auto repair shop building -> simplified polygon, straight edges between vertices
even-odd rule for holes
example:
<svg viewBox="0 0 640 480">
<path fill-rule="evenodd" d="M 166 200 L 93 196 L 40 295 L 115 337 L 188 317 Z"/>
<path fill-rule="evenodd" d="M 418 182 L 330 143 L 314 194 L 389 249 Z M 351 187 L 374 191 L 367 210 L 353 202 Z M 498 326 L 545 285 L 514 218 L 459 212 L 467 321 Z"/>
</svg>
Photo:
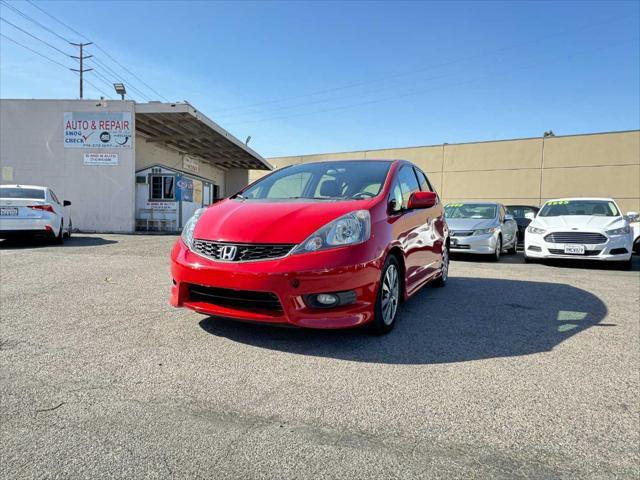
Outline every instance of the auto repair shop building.
<svg viewBox="0 0 640 480">
<path fill-rule="evenodd" d="M 92 232 L 179 231 L 195 210 L 239 190 L 247 184 L 250 169 L 271 170 L 270 164 L 255 152 L 187 103 L 136 102 L 127 100 L 7 100 L 0 100 L 0 164 L 2 184 L 31 184 L 51 187 L 61 199 L 72 201 L 71 214 L 74 230 Z"/>
</svg>

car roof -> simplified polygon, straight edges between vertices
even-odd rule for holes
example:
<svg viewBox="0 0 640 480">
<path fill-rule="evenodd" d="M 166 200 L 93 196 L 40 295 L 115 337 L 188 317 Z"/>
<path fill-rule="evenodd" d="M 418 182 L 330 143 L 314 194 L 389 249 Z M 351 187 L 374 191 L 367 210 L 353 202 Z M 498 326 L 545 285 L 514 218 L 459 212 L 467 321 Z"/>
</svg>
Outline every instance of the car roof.
<svg viewBox="0 0 640 480">
<path fill-rule="evenodd" d="M 446 205 L 455 204 L 476 205 L 494 205 L 498 206 L 503 204 L 499 202 L 485 201 L 452 201 L 450 202 L 446 202 L 445 206 Z"/>
<path fill-rule="evenodd" d="M 384 162 L 391 163 L 403 160 L 391 159 L 328 159 L 326 160 L 319 160 L 311 162 L 298 163 L 289 165 L 288 166 L 310 165 L 317 164 L 330 164 L 334 163 L 355 162 Z"/>
<path fill-rule="evenodd" d="M 604 197 L 567 197 L 565 198 L 558 198 L 550 199 L 545 202 L 546 203 L 553 201 L 573 201 L 577 200 L 598 201 L 604 201 L 615 202 L 612 198 Z"/>
<path fill-rule="evenodd" d="M 0 184 L 0 188 L 24 188 L 37 189 L 46 190 L 48 187 L 34 185 L 14 184 L 2 184 L 1 186 Z"/>
</svg>

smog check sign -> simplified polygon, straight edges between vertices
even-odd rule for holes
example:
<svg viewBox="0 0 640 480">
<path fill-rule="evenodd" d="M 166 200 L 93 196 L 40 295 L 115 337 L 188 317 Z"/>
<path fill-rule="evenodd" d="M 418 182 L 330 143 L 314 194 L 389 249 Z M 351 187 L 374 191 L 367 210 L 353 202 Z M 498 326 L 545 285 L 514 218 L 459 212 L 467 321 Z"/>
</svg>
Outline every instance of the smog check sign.
<svg viewBox="0 0 640 480">
<path fill-rule="evenodd" d="M 64 148 L 90 148 L 94 149 L 107 148 L 111 149 L 118 148 L 131 148 L 132 140 L 132 129 L 131 112 L 64 112 Z"/>
</svg>

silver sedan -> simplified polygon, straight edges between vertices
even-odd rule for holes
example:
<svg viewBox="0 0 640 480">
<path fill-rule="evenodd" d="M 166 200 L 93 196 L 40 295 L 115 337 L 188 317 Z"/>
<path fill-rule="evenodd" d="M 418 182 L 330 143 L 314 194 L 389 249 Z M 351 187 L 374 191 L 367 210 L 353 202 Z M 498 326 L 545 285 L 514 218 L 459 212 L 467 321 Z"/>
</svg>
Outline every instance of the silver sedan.
<svg viewBox="0 0 640 480">
<path fill-rule="evenodd" d="M 497 261 L 505 249 L 509 253 L 515 253 L 517 244 L 517 224 L 513 217 L 508 212 L 505 206 L 499 203 L 485 203 L 474 202 L 470 203 L 450 203 L 445 206 L 445 214 L 450 233 L 450 249 L 452 253 L 457 252 L 489 255 Z"/>
</svg>

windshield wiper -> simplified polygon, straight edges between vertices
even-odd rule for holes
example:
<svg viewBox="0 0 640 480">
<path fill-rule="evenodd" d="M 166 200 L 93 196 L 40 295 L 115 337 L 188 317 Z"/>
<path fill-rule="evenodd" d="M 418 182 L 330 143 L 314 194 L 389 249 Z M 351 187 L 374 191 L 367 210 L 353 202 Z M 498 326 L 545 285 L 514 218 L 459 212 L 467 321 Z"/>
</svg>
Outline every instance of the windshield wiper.
<svg viewBox="0 0 640 480">
<path fill-rule="evenodd" d="M 295 199 L 299 199 L 318 200 L 324 200 L 322 201 L 331 200 L 335 200 L 338 198 L 321 198 L 315 197 L 297 196 L 294 196 L 290 197 L 286 197 L 287 200 Z"/>
</svg>

